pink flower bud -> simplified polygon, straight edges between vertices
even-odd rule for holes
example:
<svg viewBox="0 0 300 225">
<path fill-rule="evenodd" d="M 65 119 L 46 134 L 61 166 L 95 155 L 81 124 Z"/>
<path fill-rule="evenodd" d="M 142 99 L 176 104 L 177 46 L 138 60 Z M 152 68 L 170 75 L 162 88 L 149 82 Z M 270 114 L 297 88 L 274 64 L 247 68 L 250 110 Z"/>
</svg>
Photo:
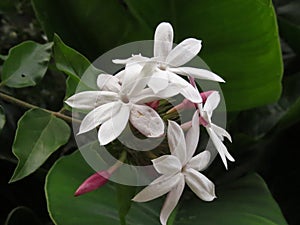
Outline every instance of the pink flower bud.
<svg viewBox="0 0 300 225">
<path fill-rule="evenodd" d="M 185 109 L 190 109 L 197 108 L 197 104 L 192 102 L 187 99 L 184 99 L 181 103 L 170 109 L 167 113 L 167 114 L 172 113 L 176 111 L 179 111 Z M 209 95 L 215 91 L 207 91 L 206 92 L 202 92 L 200 93 L 202 100 L 203 105 L 206 101 Z"/>
<path fill-rule="evenodd" d="M 104 170 L 105 171 L 100 171 L 94 174 L 85 180 L 79 187 L 76 191 L 74 195 L 75 196 L 79 196 L 86 193 L 90 192 L 97 189 L 107 183 L 108 180 L 111 175 L 109 172 Z"/>
<path fill-rule="evenodd" d="M 205 92 L 201 92 L 200 94 L 202 98 L 203 104 L 205 103 L 209 95 L 213 93 L 215 91 L 207 91 Z"/>
<path fill-rule="evenodd" d="M 159 104 L 159 100 L 154 100 L 156 101 L 153 101 L 145 104 L 147 105 L 155 110 L 158 108 Z"/>
</svg>

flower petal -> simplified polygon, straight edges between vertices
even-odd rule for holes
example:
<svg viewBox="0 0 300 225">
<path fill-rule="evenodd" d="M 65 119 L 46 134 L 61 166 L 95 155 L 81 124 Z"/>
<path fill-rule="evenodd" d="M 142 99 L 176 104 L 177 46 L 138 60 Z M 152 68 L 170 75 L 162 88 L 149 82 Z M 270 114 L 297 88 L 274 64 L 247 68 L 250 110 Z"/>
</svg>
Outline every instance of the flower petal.
<svg viewBox="0 0 300 225">
<path fill-rule="evenodd" d="M 145 105 L 137 105 L 133 104 L 131 110 L 130 117 L 130 121 L 134 127 L 140 131 L 141 133 L 147 137 L 159 137 L 163 135 L 164 133 L 164 122 L 156 111 L 150 107 Z"/>
<path fill-rule="evenodd" d="M 194 103 L 201 103 L 202 101 L 202 99 L 198 91 L 191 85 L 188 86 L 184 88 L 180 89 L 180 94 L 184 96 L 187 99 Z"/>
<path fill-rule="evenodd" d="M 215 187 L 214 185 L 209 179 L 199 172 L 191 168 L 190 168 L 185 171 L 185 180 L 187 184 L 196 195 L 201 199 L 205 201 L 212 201 L 215 197 L 216 199 L 215 192 Z"/>
<path fill-rule="evenodd" d="M 173 85 L 173 86 L 177 87 L 178 90 L 180 94 L 182 94 L 184 97 L 192 102 L 197 103 L 201 103 L 202 101 L 201 95 L 200 94 L 197 89 L 193 87 L 190 83 L 185 80 L 178 75 L 171 72 L 168 72 L 168 75 L 170 84 L 169 86 Z"/>
<path fill-rule="evenodd" d="M 85 92 L 80 92 L 72 96 L 65 101 L 66 103 L 67 104 L 73 108 L 75 108 L 85 110 L 89 110 L 93 109 L 98 106 L 118 99 L 118 95 L 116 93 L 108 91 L 83 91 Z"/>
<path fill-rule="evenodd" d="M 168 142 L 171 154 L 177 157 L 180 161 L 183 166 L 186 160 L 186 144 L 184 134 L 182 129 L 176 122 L 168 120 L 168 132 L 167 134 L 168 138 Z"/>
<path fill-rule="evenodd" d="M 224 129 L 223 128 L 212 123 L 211 126 L 211 127 L 217 135 L 223 142 L 225 136 L 231 143 L 232 141 L 230 134 Z"/>
<path fill-rule="evenodd" d="M 181 164 L 177 157 L 176 157 L 172 155 L 164 155 L 160 157 L 153 160 L 152 161 L 154 167 L 158 173 L 167 175 L 171 175 L 175 173 L 180 172 L 182 168 Z"/>
<path fill-rule="evenodd" d="M 150 59 L 148 57 L 144 57 L 140 54 L 135 55 L 133 54 L 130 58 L 124 59 L 116 59 L 112 60 L 113 63 L 118 64 L 122 64 L 126 65 L 124 64 L 139 63 L 143 63 L 148 60 Z"/>
<path fill-rule="evenodd" d="M 107 103 L 96 108 L 87 114 L 82 121 L 79 129 L 79 133 L 77 134 L 81 134 L 89 131 L 95 128 L 106 121 L 117 112 L 118 112 L 121 106 L 121 103 L 117 102 L 109 102 L 111 103 Z"/>
<path fill-rule="evenodd" d="M 182 65 L 188 62 L 198 54 L 201 48 L 201 41 L 193 38 L 190 38 L 186 39 L 176 46 L 169 54 L 166 59 L 166 63 L 172 67 L 177 67 Z"/>
<path fill-rule="evenodd" d="M 182 174 L 178 173 L 178 174 L 171 176 L 161 176 L 155 180 L 151 183 L 134 197 L 132 200 L 136 202 L 146 202 L 152 200 L 161 196 L 165 194 L 171 190 L 173 188 L 180 182 Z"/>
<path fill-rule="evenodd" d="M 185 182 L 184 177 L 182 174 L 181 177 L 178 183 L 168 194 L 165 201 L 160 214 L 160 221 L 162 225 L 166 225 L 167 223 L 167 221 L 170 215 L 175 208 L 178 203 L 181 196 L 183 192 L 185 186 Z"/>
<path fill-rule="evenodd" d="M 98 76 L 97 81 L 97 86 L 98 86 L 100 90 L 106 91 L 110 91 L 118 93 L 119 92 L 120 92 L 121 87 L 119 83 L 119 79 L 117 77 L 107 74 L 102 74 Z"/>
<path fill-rule="evenodd" d="M 221 77 L 214 73 L 208 70 L 204 69 L 195 68 L 191 67 L 180 67 L 176 68 L 169 68 L 169 70 L 177 74 L 188 76 L 190 76 L 197 79 L 208 80 L 219 82 L 225 82 Z"/>
<path fill-rule="evenodd" d="M 105 145 L 116 139 L 122 132 L 125 128 L 128 122 L 129 117 L 130 113 L 130 109 L 128 105 L 125 105 L 123 103 L 119 111 L 113 115 L 110 115 L 110 119 L 105 122 L 101 125 L 99 130 L 98 133 L 98 139 L 100 143 L 100 145 Z"/>
<path fill-rule="evenodd" d="M 213 111 L 218 105 L 220 101 L 220 96 L 219 92 L 215 91 L 209 95 L 203 107 L 203 110 L 207 112 L 209 115 L 210 116 L 211 116 Z"/>
<path fill-rule="evenodd" d="M 125 94 L 129 94 L 132 89 L 139 80 L 140 78 L 140 73 L 143 67 L 141 65 L 137 64 L 127 64 L 125 68 L 123 77 L 122 78 L 122 83 L 121 92 Z"/>
<path fill-rule="evenodd" d="M 212 140 L 212 141 L 218 152 L 219 153 L 222 160 L 226 169 L 228 168 L 227 163 L 226 157 L 227 158 L 233 162 L 235 161 L 233 157 L 231 156 L 226 147 L 223 143 L 211 128 L 207 127 L 206 128 L 206 129 L 209 135 Z"/>
<path fill-rule="evenodd" d="M 192 120 L 192 126 L 188 131 L 186 134 L 186 148 L 187 154 L 186 161 L 188 161 L 191 159 L 195 152 L 199 141 L 200 132 L 199 125 L 199 116 L 198 109 L 194 114 Z"/>
<path fill-rule="evenodd" d="M 148 86 L 152 89 L 155 94 L 163 90 L 168 87 L 169 82 L 168 77 L 168 73 L 169 72 L 158 69 L 157 70 L 153 72 L 151 77 L 148 83 Z"/>
<path fill-rule="evenodd" d="M 139 74 L 129 92 L 128 93 L 128 94 L 130 97 L 138 95 L 140 95 L 140 93 L 146 86 L 151 78 L 152 74 L 153 74 L 156 67 L 156 64 L 152 62 L 147 62 L 143 67 L 137 68 L 137 72 L 139 68 L 140 70 Z"/>
<path fill-rule="evenodd" d="M 187 166 L 192 168 L 198 171 L 202 171 L 207 167 L 211 157 L 211 153 L 207 150 L 200 153 L 195 156 L 188 162 Z"/>
<path fill-rule="evenodd" d="M 172 49 L 173 41 L 173 29 L 170 23 L 162 22 L 164 23 L 161 23 L 157 26 L 154 37 L 154 57 L 162 57 L 163 61 L 165 59 L 171 50 Z"/>
</svg>

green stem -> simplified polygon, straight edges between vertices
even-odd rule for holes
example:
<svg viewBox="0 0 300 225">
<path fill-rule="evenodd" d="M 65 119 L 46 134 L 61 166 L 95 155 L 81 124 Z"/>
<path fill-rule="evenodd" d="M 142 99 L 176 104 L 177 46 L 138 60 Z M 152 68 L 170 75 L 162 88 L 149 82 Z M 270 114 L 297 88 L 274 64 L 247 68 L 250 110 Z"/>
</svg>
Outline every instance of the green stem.
<svg viewBox="0 0 300 225">
<path fill-rule="evenodd" d="M 11 96 L 6 94 L 2 92 L 0 92 L 0 98 L 8 102 L 10 102 L 17 105 L 25 108 L 34 109 L 40 109 L 51 114 L 68 122 L 73 123 L 71 122 L 81 123 L 81 120 L 75 119 L 66 115 L 62 114 L 63 113 L 53 111 L 46 109 L 40 107 L 26 102 Z"/>
<path fill-rule="evenodd" d="M 124 162 L 127 156 L 127 152 L 124 150 L 121 154 L 121 155 L 117 162 L 106 171 L 111 174 L 116 170 L 122 165 L 123 165 Z"/>
</svg>

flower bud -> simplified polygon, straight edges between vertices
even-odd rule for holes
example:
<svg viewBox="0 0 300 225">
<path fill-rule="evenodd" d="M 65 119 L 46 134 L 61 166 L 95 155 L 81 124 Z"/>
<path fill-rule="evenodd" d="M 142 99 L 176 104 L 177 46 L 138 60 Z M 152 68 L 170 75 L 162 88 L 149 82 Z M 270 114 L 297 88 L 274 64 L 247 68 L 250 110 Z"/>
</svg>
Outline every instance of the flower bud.
<svg viewBox="0 0 300 225">
<path fill-rule="evenodd" d="M 76 191 L 74 195 L 75 196 L 79 196 L 86 193 L 90 192 L 97 189 L 107 183 L 108 180 L 111 175 L 108 171 L 104 170 L 105 171 L 100 171 L 94 174 L 85 180 L 79 187 Z"/>
</svg>

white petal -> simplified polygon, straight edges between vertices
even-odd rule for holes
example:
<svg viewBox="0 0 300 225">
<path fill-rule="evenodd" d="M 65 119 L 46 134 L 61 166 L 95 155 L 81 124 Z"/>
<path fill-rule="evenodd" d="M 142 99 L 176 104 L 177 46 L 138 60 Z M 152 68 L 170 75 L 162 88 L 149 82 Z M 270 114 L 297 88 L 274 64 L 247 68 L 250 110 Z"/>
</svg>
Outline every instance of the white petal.
<svg viewBox="0 0 300 225">
<path fill-rule="evenodd" d="M 206 177 L 202 174 L 191 168 L 189 168 L 185 173 L 185 180 L 187 184 L 196 195 L 201 199 L 205 201 L 211 201 L 216 197 L 215 194 L 215 187 L 213 183 Z"/>
<path fill-rule="evenodd" d="M 186 63 L 196 56 L 199 52 L 201 48 L 201 41 L 193 38 L 189 38 L 187 39 L 186 39 L 176 46 L 169 54 L 166 59 L 166 63 L 172 67 L 177 67 L 182 65 Z"/>
<path fill-rule="evenodd" d="M 156 63 L 151 62 L 147 62 L 140 70 L 139 75 L 136 79 L 133 86 L 132 87 L 128 94 L 130 97 L 140 95 L 140 93 L 146 86 L 151 78 L 152 74 L 153 74 L 156 67 Z"/>
<path fill-rule="evenodd" d="M 125 94 L 131 93 L 130 92 L 140 78 L 140 73 L 143 67 L 141 65 L 137 64 L 132 64 L 128 65 L 128 63 L 125 68 L 124 73 L 122 80 L 122 83 L 121 92 Z"/>
<path fill-rule="evenodd" d="M 111 103 L 107 103 L 96 108 L 87 114 L 82 121 L 80 127 L 78 135 L 89 131 L 93 129 L 106 121 L 116 113 L 118 112 L 121 106 L 121 103 L 117 102 L 109 102 Z"/>
<path fill-rule="evenodd" d="M 225 82 L 221 77 L 214 73 L 208 70 L 196 68 L 188 67 L 181 67 L 177 68 L 169 68 L 169 70 L 177 74 L 188 76 L 190 76 L 194 78 L 205 80 L 209 80 L 219 82 Z"/>
<path fill-rule="evenodd" d="M 168 194 L 165 201 L 160 214 L 160 221 L 162 225 L 166 225 L 169 217 L 172 212 L 175 208 L 178 203 L 181 196 L 183 192 L 185 184 L 184 178 L 182 175 L 178 183 Z"/>
<path fill-rule="evenodd" d="M 171 24 L 164 22 L 162 23 L 161 23 L 157 26 L 154 37 L 154 57 L 161 57 L 164 59 L 165 59 L 167 55 L 168 55 L 172 48 L 173 42 L 173 29 L 171 25 Z"/>
<path fill-rule="evenodd" d="M 110 91 L 118 93 L 120 91 L 121 87 L 119 83 L 119 79 L 117 77 L 107 74 L 102 74 L 98 76 L 97 81 L 97 86 L 98 86 L 100 90 L 106 91 Z"/>
<path fill-rule="evenodd" d="M 85 110 L 89 110 L 93 109 L 98 106 L 118 99 L 118 95 L 117 94 L 113 92 L 103 91 L 83 91 L 85 92 L 80 92 L 72 96 L 65 101 L 68 105 L 74 108 Z"/>
<path fill-rule="evenodd" d="M 142 90 L 141 90 L 139 94 L 140 95 L 134 96 L 133 95 L 130 99 L 131 102 L 139 104 L 147 103 L 153 101 L 161 99 L 162 98 L 155 94 L 154 93 L 151 88 L 146 88 Z"/>
<path fill-rule="evenodd" d="M 147 103 L 153 101 L 162 99 L 166 99 L 174 96 L 178 94 L 179 94 L 178 88 L 174 86 L 170 85 L 168 85 L 168 87 L 161 91 L 155 94 L 151 88 L 146 88 L 141 91 L 138 96 L 135 96 L 130 98 L 131 102 L 133 102 L 139 104 Z"/>
<path fill-rule="evenodd" d="M 186 144 L 184 134 L 182 129 L 176 122 L 172 121 L 169 120 L 168 127 L 168 135 L 167 133 L 168 138 L 168 142 L 171 154 L 177 157 L 180 161 L 183 166 L 186 160 Z"/>
<path fill-rule="evenodd" d="M 231 143 L 232 141 L 230 134 L 224 129 L 223 128 L 216 125 L 212 123 L 211 126 L 211 127 L 217 135 L 223 142 L 225 136 Z"/>
<path fill-rule="evenodd" d="M 141 133 L 147 137 L 159 137 L 163 135 L 164 133 L 164 122 L 156 111 L 150 107 L 145 105 L 133 105 L 131 109 L 130 117 L 130 121 L 134 127 L 140 131 Z"/>
<path fill-rule="evenodd" d="M 202 101 L 201 95 L 199 93 L 192 85 L 190 85 L 184 88 L 180 89 L 180 94 L 182 95 L 187 99 L 194 103 L 201 103 Z"/>
<path fill-rule="evenodd" d="M 219 153 L 222 160 L 226 169 L 227 169 L 227 162 L 226 158 L 233 162 L 235 161 L 233 157 L 231 156 L 226 147 L 223 143 L 211 128 L 207 127 L 206 129 L 209 135 L 212 140 L 212 141 L 218 152 Z"/>
<path fill-rule="evenodd" d="M 155 94 L 163 90 L 168 87 L 169 82 L 168 77 L 168 73 L 169 72 L 158 69 L 152 74 L 150 81 L 148 82 L 148 86 L 152 89 Z"/>
<path fill-rule="evenodd" d="M 190 160 L 194 154 L 198 145 L 200 133 L 199 124 L 199 115 L 198 111 L 196 111 L 193 116 L 192 121 L 192 125 L 191 127 L 186 134 L 186 146 L 187 154 L 186 161 Z"/>
<path fill-rule="evenodd" d="M 188 162 L 187 166 L 192 168 L 198 171 L 202 171 L 207 167 L 211 157 L 211 153 L 208 151 L 203 151 L 195 156 Z"/>
<path fill-rule="evenodd" d="M 173 176 L 162 176 L 158 178 L 151 183 L 134 197 L 132 200 L 136 202 L 146 202 L 152 200 L 161 196 L 165 194 L 171 190 L 172 188 L 176 186 L 181 179 L 182 175 L 179 173 Z"/>
<path fill-rule="evenodd" d="M 176 74 L 167 70 L 166 73 L 166 74 L 168 77 L 169 82 L 173 84 L 177 85 L 178 88 L 182 88 L 186 87 L 191 84 L 187 81 L 183 79 L 183 78 Z"/>
<path fill-rule="evenodd" d="M 210 117 L 213 111 L 218 105 L 220 101 L 220 96 L 218 92 L 216 91 L 215 91 L 209 95 L 204 105 L 203 110 L 209 113 Z"/>
<path fill-rule="evenodd" d="M 180 162 L 177 157 L 176 157 L 172 155 L 164 155 L 160 157 L 153 160 L 152 161 L 153 165 L 157 172 L 161 174 L 170 175 L 181 171 L 182 167 Z"/>
<path fill-rule="evenodd" d="M 195 103 L 201 103 L 202 101 L 201 95 L 200 94 L 197 89 L 193 87 L 190 83 L 185 80 L 178 75 L 175 74 L 171 72 L 168 72 L 168 74 L 170 85 L 168 86 L 172 85 L 175 86 L 182 95 L 189 100 Z"/>
<path fill-rule="evenodd" d="M 125 59 L 116 59 L 112 60 L 113 63 L 118 64 L 124 64 L 139 63 L 143 63 L 148 60 L 150 59 L 148 57 L 144 57 L 140 54 L 137 55 L 133 55 L 129 58 Z"/>
<path fill-rule="evenodd" d="M 98 132 L 98 139 L 100 143 L 100 145 L 105 145 L 116 139 L 122 132 L 125 128 L 128 122 L 130 111 L 130 110 L 129 106 L 122 104 L 122 105 L 119 111 L 108 120 L 100 126 L 100 128 Z"/>
</svg>

